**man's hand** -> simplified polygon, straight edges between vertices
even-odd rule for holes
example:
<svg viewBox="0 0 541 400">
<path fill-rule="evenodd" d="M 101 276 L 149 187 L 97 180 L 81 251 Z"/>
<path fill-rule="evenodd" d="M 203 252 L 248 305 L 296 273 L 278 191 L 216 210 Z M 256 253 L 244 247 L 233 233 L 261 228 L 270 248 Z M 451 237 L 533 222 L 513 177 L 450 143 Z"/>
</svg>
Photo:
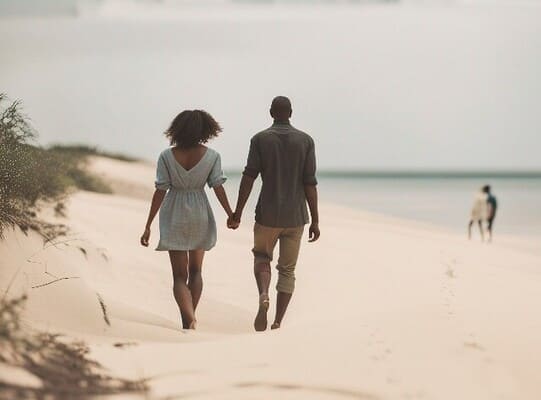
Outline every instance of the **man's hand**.
<svg viewBox="0 0 541 400">
<path fill-rule="evenodd" d="M 318 224 L 319 223 L 313 223 L 310 225 L 309 232 L 309 242 L 314 242 L 318 240 L 320 236 L 320 230 Z"/>
<path fill-rule="evenodd" d="M 148 247 L 149 243 L 150 235 L 150 230 L 149 228 L 145 228 L 144 232 L 140 239 L 140 244 L 145 247 Z"/>
<path fill-rule="evenodd" d="M 230 215 L 227 221 L 227 227 L 234 230 L 238 228 L 240 225 L 240 220 L 235 213 L 234 213 Z"/>
</svg>

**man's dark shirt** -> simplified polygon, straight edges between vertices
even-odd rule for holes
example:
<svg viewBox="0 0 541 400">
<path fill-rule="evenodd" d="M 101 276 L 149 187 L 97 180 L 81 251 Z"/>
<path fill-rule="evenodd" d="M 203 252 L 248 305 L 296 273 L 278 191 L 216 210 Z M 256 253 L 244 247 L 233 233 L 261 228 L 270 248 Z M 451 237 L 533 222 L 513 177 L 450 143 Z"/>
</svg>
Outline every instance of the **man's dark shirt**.
<svg viewBox="0 0 541 400">
<path fill-rule="evenodd" d="M 494 218 L 496 213 L 497 207 L 497 202 L 496 197 L 491 194 L 489 194 L 487 199 L 487 203 L 491 205 L 492 209 L 492 213 L 491 218 Z"/>
<path fill-rule="evenodd" d="M 314 141 L 309 135 L 292 127 L 289 123 L 279 123 L 275 122 L 271 127 L 257 134 L 252 138 L 246 167 L 243 174 L 255 179 L 260 173 L 262 178 L 262 187 L 256 209 L 256 222 L 262 225 L 272 227 L 297 227 L 309 223 L 304 185 L 317 185 Z"/>
</svg>

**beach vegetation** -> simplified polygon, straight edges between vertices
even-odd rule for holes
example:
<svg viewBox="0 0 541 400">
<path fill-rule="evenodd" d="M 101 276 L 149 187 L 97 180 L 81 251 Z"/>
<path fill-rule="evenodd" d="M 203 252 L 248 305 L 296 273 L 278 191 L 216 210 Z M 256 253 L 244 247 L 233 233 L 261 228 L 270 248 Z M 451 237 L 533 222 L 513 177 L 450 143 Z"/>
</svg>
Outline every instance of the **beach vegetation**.
<svg viewBox="0 0 541 400">
<path fill-rule="evenodd" d="M 20 319 L 27 297 L 23 296 L 9 299 L 5 296 L 0 301 L 0 362 L 5 370 L 18 371 L 17 377 L 23 372 L 24 382 L 20 378 L 12 381 L 6 375 L 0 385 L 0 399 L 65 399 L 88 398 L 95 396 L 111 395 L 130 392 L 147 392 L 147 385 L 144 380 L 132 380 L 115 378 L 108 375 L 100 364 L 88 357 L 89 349 L 84 343 L 72 341 L 59 335 L 38 331 L 24 325 Z"/>
<path fill-rule="evenodd" d="M 91 156 L 98 156 L 105 157 L 121 161 L 132 162 L 141 161 L 137 158 L 125 154 L 103 150 L 96 146 L 92 146 L 84 144 L 54 144 L 48 148 L 53 151 L 57 151 L 63 153 L 68 153 L 77 156 L 77 155 L 82 157 Z"/>
<path fill-rule="evenodd" d="M 37 143 L 37 133 L 30 123 L 29 118 L 23 113 L 20 101 L 9 101 L 5 94 L 0 94 L 0 238 L 7 227 L 18 226 L 25 232 L 31 229 L 38 231 L 47 238 L 51 235 L 56 236 L 64 231 L 64 227 L 44 222 L 37 216 L 42 205 L 49 204 L 60 214 L 65 209 L 63 202 L 72 191 L 78 189 L 103 193 L 112 193 L 109 185 L 99 177 L 90 173 L 87 167 L 89 155 L 104 155 L 96 149 L 83 146 L 53 146 L 47 149 Z M 121 156 L 113 155 L 116 159 Z"/>
</svg>

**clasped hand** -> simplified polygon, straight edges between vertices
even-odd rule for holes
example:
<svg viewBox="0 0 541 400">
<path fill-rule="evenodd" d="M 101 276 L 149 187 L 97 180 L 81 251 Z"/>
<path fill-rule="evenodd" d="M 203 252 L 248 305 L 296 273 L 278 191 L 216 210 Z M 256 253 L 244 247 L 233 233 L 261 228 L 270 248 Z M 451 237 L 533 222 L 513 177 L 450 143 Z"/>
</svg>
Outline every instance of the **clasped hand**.
<svg viewBox="0 0 541 400">
<path fill-rule="evenodd" d="M 227 226 L 228 228 L 233 230 L 237 229 L 240 225 L 240 218 L 237 218 L 236 214 L 234 213 L 230 215 L 227 220 Z"/>
</svg>

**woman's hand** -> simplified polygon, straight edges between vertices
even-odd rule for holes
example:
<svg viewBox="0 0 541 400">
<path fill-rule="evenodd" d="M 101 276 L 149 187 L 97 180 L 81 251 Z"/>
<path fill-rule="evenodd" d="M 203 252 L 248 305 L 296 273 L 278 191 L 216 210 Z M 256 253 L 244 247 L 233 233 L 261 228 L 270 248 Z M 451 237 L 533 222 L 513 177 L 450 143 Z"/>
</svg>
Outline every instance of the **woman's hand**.
<svg viewBox="0 0 541 400">
<path fill-rule="evenodd" d="M 235 213 L 230 214 L 227 221 L 227 227 L 234 230 L 238 228 L 240 225 L 240 220 Z"/>
<path fill-rule="evenodd" d="M 166 195 L 166 191 L 164 190 L 156 189 L 153 195 L 151 205 L 144 232 L 140 239 L 140 244 L 143 246 L 148 247 L 149 243 L 150 235 L 150 227 L 155 216 L 160 208 L 163 201 Z"/>
<path fill-rule="evenodd" d="M 141 245 L 148 248 L 150 236 L 150 230 L 149 228 L 145 228 L 144 232 L 141 237 L 140 240 Z"/>
</svg>

